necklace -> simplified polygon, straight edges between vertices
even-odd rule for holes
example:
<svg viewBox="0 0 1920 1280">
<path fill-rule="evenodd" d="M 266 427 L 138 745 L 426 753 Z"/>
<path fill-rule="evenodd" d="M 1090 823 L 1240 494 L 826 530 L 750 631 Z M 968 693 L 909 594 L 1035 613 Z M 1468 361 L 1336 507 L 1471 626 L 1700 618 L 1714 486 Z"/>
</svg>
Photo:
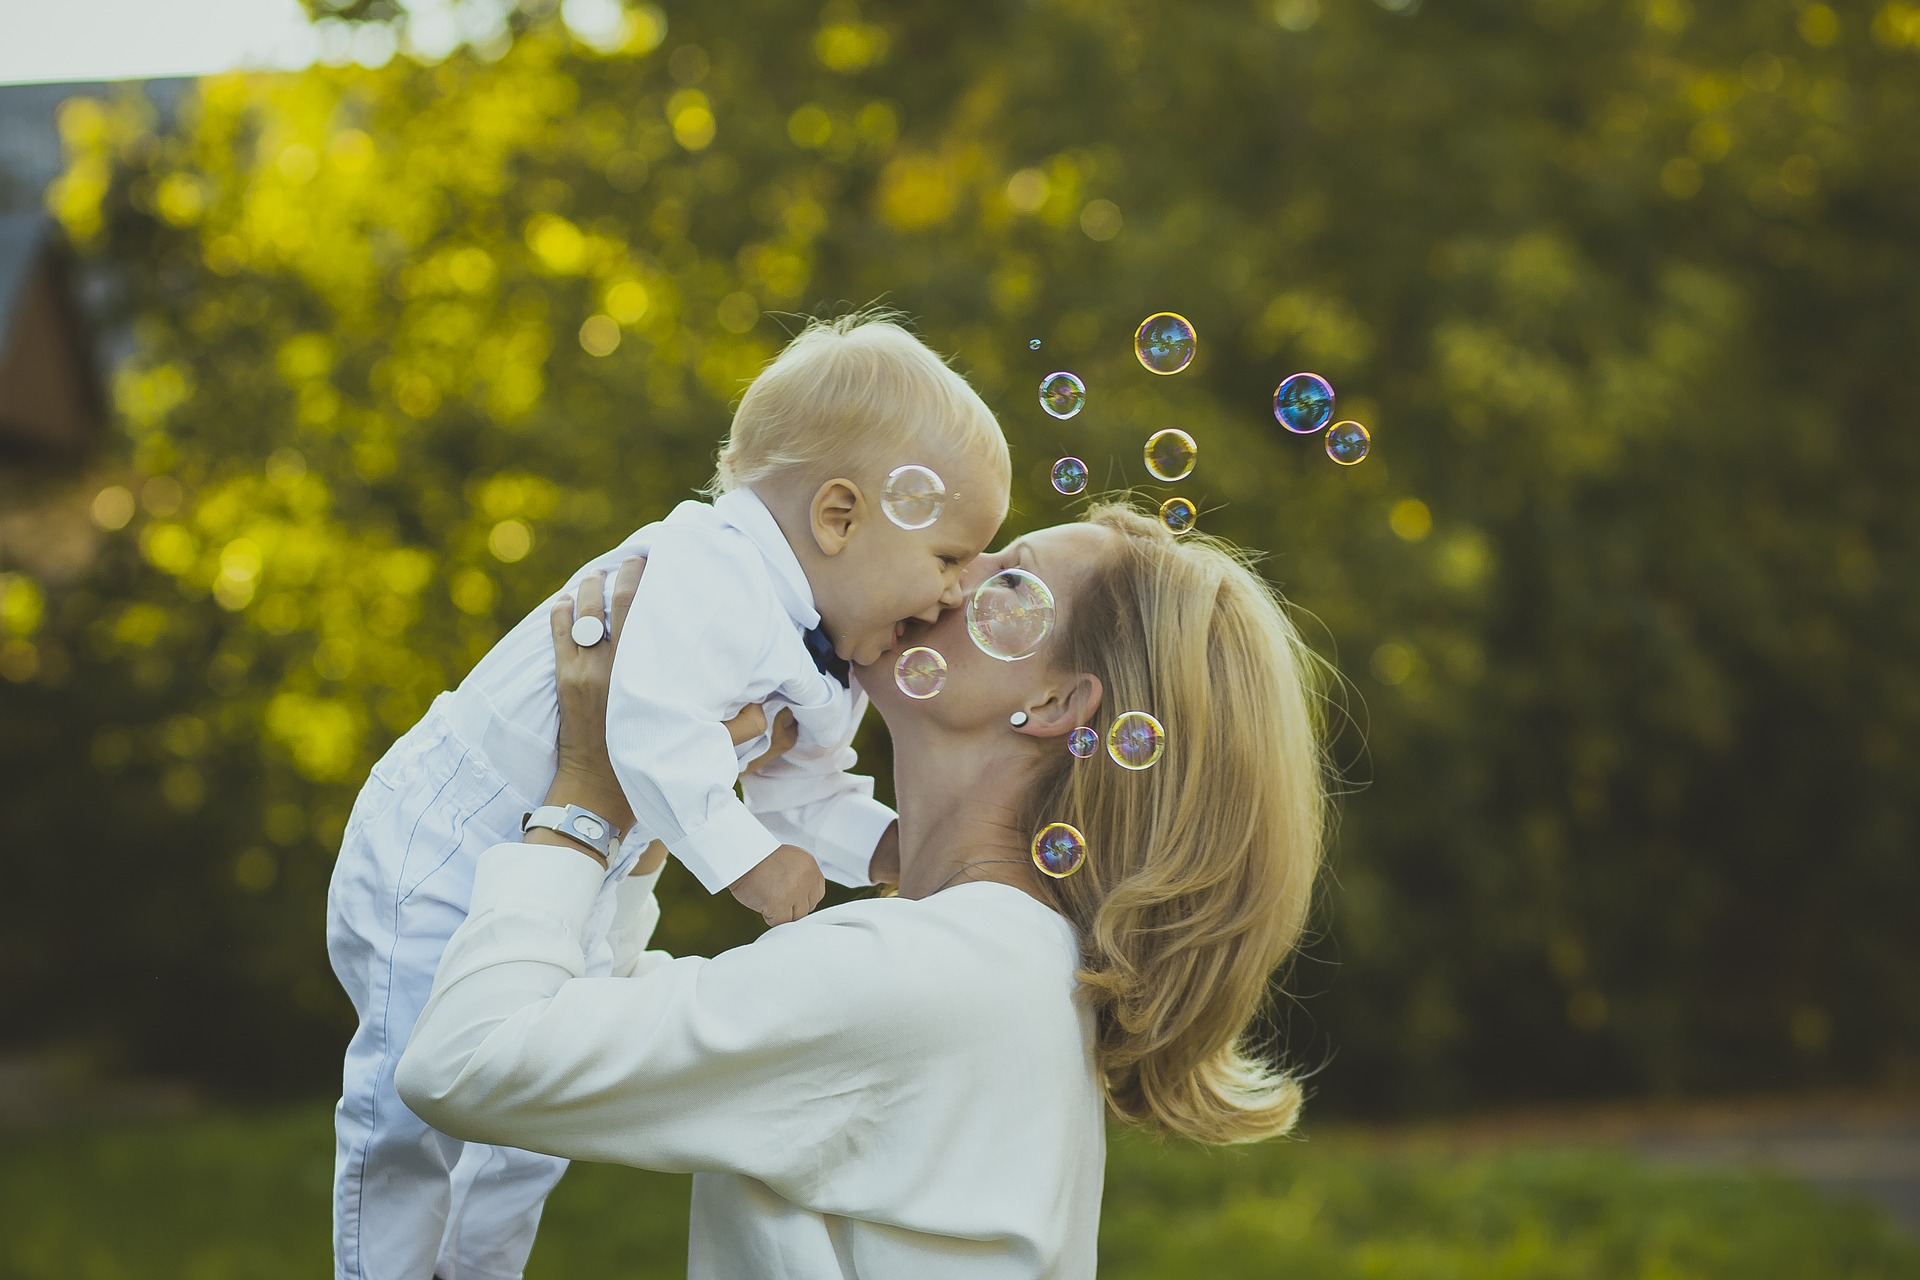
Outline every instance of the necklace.
<svg viewBox="0 0 1920 1280">
<path fill-rule="evenodd" d="M 1012 858 L 995 858 L 976 860 L 964 863 L 925 896 L 931 896 L 951 884 L 960 873 L 974 866 L 996 863 L 1011 863 L 1022 864 L 1027 863 L 1028 859 Z"/>
</svg>

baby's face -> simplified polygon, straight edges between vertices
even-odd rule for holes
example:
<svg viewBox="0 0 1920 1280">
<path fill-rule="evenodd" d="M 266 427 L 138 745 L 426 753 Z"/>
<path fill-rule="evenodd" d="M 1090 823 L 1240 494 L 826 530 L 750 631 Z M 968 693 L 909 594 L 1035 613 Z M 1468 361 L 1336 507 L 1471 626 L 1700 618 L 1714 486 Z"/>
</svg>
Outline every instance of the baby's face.
<svg viewBox="0 0 1920 1280">
<path fill-rule="evenodd" d="M 993 458 L 951 461 L 939 471 L 949 494 L 936 520 L 924 529 L 900 529 L 882 512 L 879 493 L 864 494 L 864 512 L 842 553 L 821 562 L 814 586 L 824 626 L 839 656 L 860 667 L 870 666 L 892 655 L 908 621 L 935 622 L 943 610 L 962 604 L 961 578 L 968 566 L 985 549 L 1004 520 L 1008 503 L 1008 480 Z"/>
</svg>

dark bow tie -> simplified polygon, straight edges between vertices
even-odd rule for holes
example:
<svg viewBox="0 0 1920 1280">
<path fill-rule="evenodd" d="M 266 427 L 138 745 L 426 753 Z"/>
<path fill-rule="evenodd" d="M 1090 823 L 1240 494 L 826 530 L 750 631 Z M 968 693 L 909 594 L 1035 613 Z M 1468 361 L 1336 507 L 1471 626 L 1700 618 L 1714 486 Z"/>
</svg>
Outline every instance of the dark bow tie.
<svg viewBox="0 0 1920 1280">
<path fill-rule="evenodd" d="M 809 653 L 818 669 L 846 688 L 850 688 L 850 666 L 848 662 L 838 657 L 830 640 L 821 628 L 816 627 L 803 632 L 803 638 Z"/>
</svg>

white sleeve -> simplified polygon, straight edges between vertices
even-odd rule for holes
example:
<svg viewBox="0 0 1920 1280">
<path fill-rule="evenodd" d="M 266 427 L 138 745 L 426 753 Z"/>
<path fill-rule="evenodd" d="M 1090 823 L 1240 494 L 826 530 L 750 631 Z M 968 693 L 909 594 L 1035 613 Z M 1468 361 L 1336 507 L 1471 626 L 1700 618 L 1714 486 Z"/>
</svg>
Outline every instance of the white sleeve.
<svg viewBox="0 0 1920 1280">
<path fill-rule="evenodd" d="M 624 875 L 614 889 L 616 905 L 606 938 L 612 955 L 612 974 L 621 977 L 633 977 L 667 956 L 664 952 L 649 953 L 647 949 L 660 919 L 660 912 L 655 893 L 661 870 L 657 869 L 648 875 Z"/>
<path fill-rule="evenodd" d="M 845 740 L 814 752 L 793 751 L 740 779 L 747 807 L 781 842 L 797 845 L 811 851 L 828 879 L 853 888 L 872 883 L 869 872 L 873 850 L 883 833 L 897 818 L 893 810 L 873 799 L 873 778 L 847 772 L 858 762 L 851 740 L 865 710 L 865 695 L 859 695 Z"/>
<path fill-rule="evenodd" d="M 485 852 L 477 868 L 470 915 L 451 938 L 395 1078 L 400 1096 L 425 1122 L 457 1138 L 666 1171 L 730 1171 L 759 1179 L 801 1204 L 849 1162 L 885 1149 L 871 1125 L 903 1101 L 941 1036 L 931 1012 L 940 1007 L 910 992 L 915 959 L 863 918 L 843 911 L 787 924 L 714 959 L 682 956 L 636 978 L 586 978 L 580 937 L 602 872 L 573 850 L 540 845 L 499 845 Z"/>
<path fill-rule="evenodd" d="M 746 702 L 761 700 L 774 685 L 758 672 L 773 644 L 772 618 L 758 565 L 742 563 L 704 536 L 657 537 L 615 656 L 608 701 L 607 741 L 611 762 L 641 829 L 662 841 L 711 893 L 720 891 L 771 854 L 781 842 L 751 814 L 733 790 L 738 770 L 736 751 L 724 721 Z"/>
</svg>

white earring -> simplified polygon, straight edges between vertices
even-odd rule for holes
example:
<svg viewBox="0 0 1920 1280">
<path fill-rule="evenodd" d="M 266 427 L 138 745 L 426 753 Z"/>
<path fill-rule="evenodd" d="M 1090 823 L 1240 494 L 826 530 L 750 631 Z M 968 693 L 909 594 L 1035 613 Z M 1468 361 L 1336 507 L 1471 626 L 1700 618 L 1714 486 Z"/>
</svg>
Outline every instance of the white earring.
<svg viewBox="0 0 1920 1280">
<path fill-rule="evenodd" d="M 1017 711 L 1010 716 L 1010 724 L 1015 728 L 1024 727 L 1028 722 L 1028 714 L 1024 711 Z"/>
</svg>

